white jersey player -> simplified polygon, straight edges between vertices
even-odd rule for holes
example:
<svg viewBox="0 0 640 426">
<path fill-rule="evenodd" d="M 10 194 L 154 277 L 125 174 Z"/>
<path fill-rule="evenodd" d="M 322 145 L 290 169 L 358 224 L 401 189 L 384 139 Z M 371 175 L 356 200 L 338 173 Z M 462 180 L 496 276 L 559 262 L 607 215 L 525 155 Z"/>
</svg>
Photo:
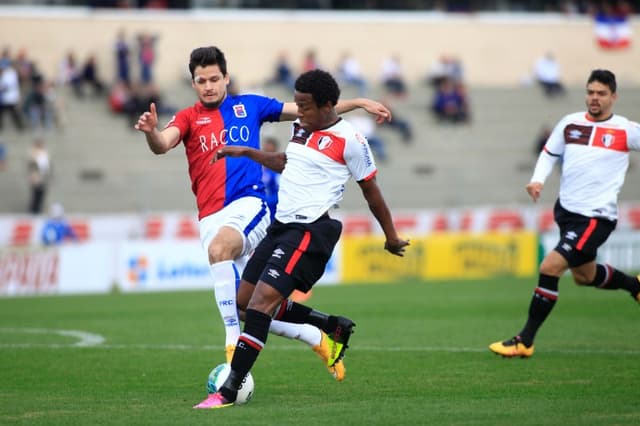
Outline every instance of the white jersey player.
<svg viewBox="0 0 640 426">
<path fill-rule="evenodd" d="M 588 79 L 586 89 L 586 112 L 570 114 L 561 119 L 554 129 L 540 154 L 531 180 L 526 189 L 534 201 L 538 200 L 545 181 L 556 162 L 562 161 L 562 168 L 559 196 L 554 209 L 554 218 L 560 229 L 560 239 L 554 250 L 547 254 L 540 266 L 538 283 L 530 304 L 528 319 L 523 329 L 514 338 L 493 343 L 489 347 L 494 353 L 507 357 L 530 357 L 534 351 L 533 342 L 537 332 L 553 308 L 559 295 L 558 286 L 560 278 L 569 268 L 577 285 L 589 286 L 605 290 L 623 289 L 627 291 L 635 301 L 640 302 L 640 281 L 606 264 L 596 263 L 597 251 L 616 227 L 618 215 L 617 207 L 618 195 L 624 181 L 629 162 L 629 150 L 640 150 L 640 125 L 613 113 L 613 105 L 617 97 L 615 75 L 607 70 L 593 70 Z"/>
<path fill-rule="evenodd" d="M 221 408 L 233 405 L 239 387 L 265 345 L 269 327 L 273 319 L 287 322 L 312 324 L 324 331 L 331 342 L 331 355 L 327 365 L 330 369 L 340 364 L 355 323 L 346 317 L 323 314 L 308 307 L 286 300 L 294 290 L 308 292 L 322 275 L 341 233 L 342 224 L 329 216 L 329 210 L 342 199 L 345 183 L 351 176 L 356 179 L 370 208 L 386 236 L 385 249 L 394 255 L 402 256 L 409 242 L 398 237 L 390 212 L 376 182 L 376 169 L 367 141 L 350 124 L 339 117 L 335 110 L 340 91 L 334 78 L 325 71 L 313 70 L 303 74 L 296 80 L 294 97 L 298 110 L 298 119 L 294 124 L 292 136 L 285 153 L 268 153 L 247 147 L 224 147 L 217 151 L 216 158 L 246 156 L 276 171 L 282 171 L 275 220 L 268 229 L 266 237 L 259 244 L 244 270 L 238 293 L 238 305 L 245 310 L 246 315 L 244 331 L 238 340 L 232 361 L 229 377 L 217 393 L 211 395 L 195 408 Z"/>
</svg>

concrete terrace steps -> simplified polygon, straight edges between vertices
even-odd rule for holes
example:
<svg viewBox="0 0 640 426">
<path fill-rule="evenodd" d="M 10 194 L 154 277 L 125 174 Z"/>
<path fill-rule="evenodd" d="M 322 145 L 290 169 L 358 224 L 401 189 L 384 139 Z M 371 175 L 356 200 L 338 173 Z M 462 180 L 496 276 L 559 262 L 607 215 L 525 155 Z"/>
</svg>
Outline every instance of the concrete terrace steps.
<svg viewBox="0 0 640 426">
<path fill-rule="evenodd" d="M 553 126 L 563 114 L 584 109 L 584 89 L 571 89 L 566 97 L 547 100 L 536 87 L 510 89 L 500 88 L 475 88 L 470 91 L 472 120 L 470 124 L 456 126 L 437 123 L 430 116 L 427 107 L 431 94 L 427 86 L 416 86 L 409 98 L 395 106 L 396 114 L 412 122 L 415 137 L 410 145 L 403 143 L 398 134 L 383 126 L 378 132 L 385 140 L 390 161 L 380 165 L 379 182 L 389 203 L 394 209 L 411 208 L 429 208 L 492 204 L 503 205 L 530 202 L 523 188 L 530 177 L 535 158 L 533 151 L 534 140 L 543 122 Z M 182 147 L 158 157 L 149 151 L 142 135 L 132 129 L 124 117 L 111 115 L 104 99 L 86 98 L 79 101 L 63 91 L 66 108 L 66 124 L 63 130 L 52 131 L 46 134 L 56 174 L 47 199 L 62 201 L 69 212 L 108 212 L 162 210 L 195 211 L 195 201 L 190 189 L 185 156 Z M 10 150 L 10 164 L 0 177 L 0 212 L 23 212 L 28 198 L 24 165 L 31 135 L 15 133 L 8 123 L 3 137 Z M 640 119 L 640 89 L 622 89 L 615 111 L 632 118 Z M 190 105 L 194 100 L 189 86 L 180 84 L 165 93 L 165 100 L 177 106 Z M 367 210 L 356 183 L 349 183 L 342 206 L 346 210 Z M 621 196 L 627 199 L 640 199 L 640 185 L 633 185 L 640 177 L 640 167 L 633 167 Z M 262 133 L 276 135 L 283 147 L 289 135 L 290 125 L 286 123 L 266 124 Z M 557 174 L 550 178 L 542 201 L 551 203 L 556 196 Z M 291 94 L 272 88 L 265 88 L 266 93 L 287 101 Z M 343 98 L 354 96 L 346 89 Z M 379 98 L 380 92 L 373 92 L 370 97 Z M 163 125 L 170 117 L 160 117 Z M 637 154 L 635 164 L 640 164 Z"/>
</svg>

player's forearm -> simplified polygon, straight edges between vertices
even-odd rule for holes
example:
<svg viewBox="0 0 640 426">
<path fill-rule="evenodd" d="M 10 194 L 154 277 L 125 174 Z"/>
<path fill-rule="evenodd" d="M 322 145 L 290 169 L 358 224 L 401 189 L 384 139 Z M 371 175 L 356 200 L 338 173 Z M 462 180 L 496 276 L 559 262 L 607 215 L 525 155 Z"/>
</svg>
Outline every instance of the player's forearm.
<svg viewBox="0 0 640 426">
<path fill-rule="evenodd" d="M 145 133 L 145 137 L 149 147 L 152 152 L 156 154 L 162 154 L 166 153 L 169 149 L 169 145 L 165 139 L 164 135 L 159 131 L 157 129 L 153 129 L 151 132 Z"/>
<path fill-rule="evenodd" d="M 339 100 L 335 107 L 335 110 L 338 115 L 352 111 L 358 108 L 364 108 L 364 100 L 361 98 L 354 98 L 356 99 Z"/>
<path fill-rule="evenodd" d="M 371 184 L 363 188 L 363 193 L 368 204 L 370 210 L 382 229 L 387 241 L 394 241 L 399 238 L 393 222 L 392 216 L 389 208 L 385 201 L 379 188 L 376 184 Z"/>
<path fill-rule="evenodd" d="M 542 151 L 539 155 L 532 177 L 529 182 L 537 182 L 544 183 L 550 174 L 558 158 L 558 157 L 551 155 L 545 151 Z"/>
</svg>

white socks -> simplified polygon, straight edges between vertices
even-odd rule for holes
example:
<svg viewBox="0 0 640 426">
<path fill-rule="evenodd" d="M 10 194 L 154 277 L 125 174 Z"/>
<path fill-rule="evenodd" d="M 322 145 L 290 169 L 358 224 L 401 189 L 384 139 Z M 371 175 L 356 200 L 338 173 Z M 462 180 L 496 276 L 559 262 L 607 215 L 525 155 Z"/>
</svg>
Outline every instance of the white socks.
<svg viewBox="0 0 640 426">
<path fill-rule="evenodd" d="M 214 293 L 218 310 L 223 321 L 225 329 L 225 346 L 231 345 L 235 346 L 241 333 L 240 321 L 238 314 L 236 300 L 236 283 L 239 278 L 239 273 L 233 261 L 224 261 L 210 265 L 210 272 L 213 279 L 214 287 Z M 310 346 L 315 346 L 320 344 L 322 336 L 320 330 L 316 327 L 309 324 L 299 324 L 272 320 L 269 331 L 274 334 L 285 337 L 302 341 L 306 343 Z"/>
<path fill-rule="evenodd" d="M 239 319 L 236 302 L 236 282 L 239 277 L 233 261 L 229 260 L 210 265 L 210 270 L 214 285 L 214 293 L 218 309 L 225 327 L 225 346 L 231 345 L 235 346 L 238 338 L 241 332 Z"/>
<path fill-rule="evenodd" d="M 285 337 L 302 341 L 306 343 L 310 346 L 315 346 L 320 344 L 321 340 L 321 331 L 316 327 L 309 324 L 302 324 L 290 323 L 277 320 L 272 320 L 269 330 L 270 333 Z"/>
</svg>

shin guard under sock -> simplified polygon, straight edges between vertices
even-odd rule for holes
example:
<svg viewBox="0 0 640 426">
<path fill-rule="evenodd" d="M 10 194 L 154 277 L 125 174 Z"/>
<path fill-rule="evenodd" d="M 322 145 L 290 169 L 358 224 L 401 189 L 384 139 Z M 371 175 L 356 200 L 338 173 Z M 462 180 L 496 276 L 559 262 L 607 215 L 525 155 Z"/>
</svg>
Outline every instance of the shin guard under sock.
<svg viewBox="0 0 640 426">
<path fill-rule="evenodd" d="M 546 319 L 556 303 L 558 296 L 558 287 L 559 277 L 550 276 L 540 273 L 538 286 L 536 288 L 530 304 L 527 323 L 519 335 L 525 345 L 530 347 L 533 343 L 537 331 Z"/>
</svg>

